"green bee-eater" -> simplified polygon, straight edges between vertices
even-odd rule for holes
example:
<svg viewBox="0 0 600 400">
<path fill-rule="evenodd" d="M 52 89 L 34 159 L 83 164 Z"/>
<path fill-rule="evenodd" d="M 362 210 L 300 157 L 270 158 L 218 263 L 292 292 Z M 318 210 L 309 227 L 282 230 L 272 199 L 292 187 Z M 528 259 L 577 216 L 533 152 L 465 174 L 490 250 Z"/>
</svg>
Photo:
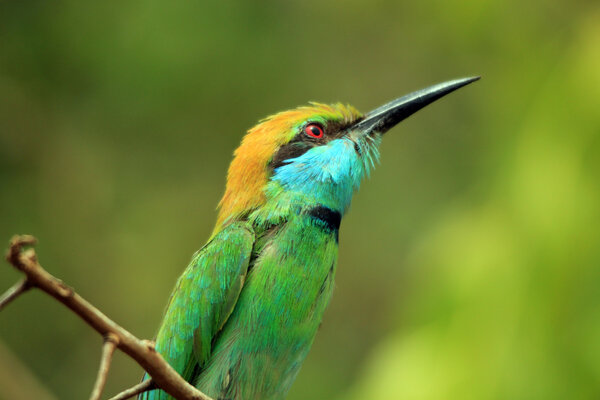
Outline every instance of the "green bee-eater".
<svg viewBox="0 0 600 400">
<path fill-rule="evenodd" d="M 352 107 L 340 104 L 326 105 L 317 103 L 269 116 L 249 131 L 236 151 L 229 169 L 225 193 L 220 203 L 216 226 L 209 242 L 196 253 L 176 284 L 156 339 L 156 349 L 185 379 L 215 400 L 267 400 L 284 398 L 295 378 L 310 348 L 333 290 L 338 248 L 338 231 L 342 217 L 348 208 L 353 194 L 378 158 L 378 148 L 383 134 L 406 117 L 447 94 L 478 79 L 466 78 L 439 84 L 397 99 L 364 115 Z M 159 389 L 140 395 L 144 399 L 168 399 L 168 395 Z"/>
</svg>

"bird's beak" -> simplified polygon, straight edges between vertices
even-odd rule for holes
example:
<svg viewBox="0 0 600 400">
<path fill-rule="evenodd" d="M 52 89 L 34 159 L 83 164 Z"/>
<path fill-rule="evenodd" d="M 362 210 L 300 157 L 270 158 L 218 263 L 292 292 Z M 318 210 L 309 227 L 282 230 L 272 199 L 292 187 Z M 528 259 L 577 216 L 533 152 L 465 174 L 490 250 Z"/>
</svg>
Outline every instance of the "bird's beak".
<svg viewBox="0 0 600 400">
<path fill-rule="evenodd" d="M 376 133 L 383 134 L 397 124 L 422 108 L 450 93 L 479 79 L 479 77 L 470 77 L 450 81 L 438 84 L 409 94 L 392 101 L 366 114 L 364 118 L 351 127 L 352 131 L 371 135 Z"/>
</svg>

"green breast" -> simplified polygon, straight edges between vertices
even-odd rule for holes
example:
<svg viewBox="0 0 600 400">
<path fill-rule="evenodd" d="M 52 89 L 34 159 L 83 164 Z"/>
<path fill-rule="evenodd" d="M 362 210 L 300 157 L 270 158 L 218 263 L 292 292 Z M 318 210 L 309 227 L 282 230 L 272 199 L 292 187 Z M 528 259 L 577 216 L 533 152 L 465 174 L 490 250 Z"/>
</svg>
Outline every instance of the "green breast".
<svg viewBox="0 0 600 400">
<path fill-rule="evenodd" d="M 266 230 L 258 242 L 253 261 L 241 294 L 233 312 L 223 329 L 216 339 L 210 361 L 199 376 L 196 386 L 215 399 L 282 399 L 287 392 L 308 352 L 332 293 L 337 257 L 337 238 L 340 215 L 322 207 L 316 207 L 292 217 L 282 225 Z"/>
</svg>

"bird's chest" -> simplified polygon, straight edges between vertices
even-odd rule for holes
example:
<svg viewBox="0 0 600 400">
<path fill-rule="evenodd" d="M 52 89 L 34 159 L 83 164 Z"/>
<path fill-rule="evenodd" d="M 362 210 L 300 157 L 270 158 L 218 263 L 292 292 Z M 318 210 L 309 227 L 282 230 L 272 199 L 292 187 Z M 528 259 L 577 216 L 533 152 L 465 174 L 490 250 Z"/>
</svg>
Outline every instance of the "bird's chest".
<svg viewBox="0 0 600 400">
<path fill-rule="evenodd" d="M 251 323 L 257 327 L 267 327 L 270 332 L 280 329 L 295 329 L 317 327 L 331 295 L 337 259 L 338 243 L 339 214 L 323 207 L 315 207 L 292 219 L 279 228 L 277 232 L 265 241 L 251 269 L 241 296 L 239 305 L 247 305 L 253 312 Z"/>
<path fill-rule="evenodd" d="M 262 242 L 234 310 L 216 344 L 211 362 L 198 381 L 198 387 L 205 389 L 216 398 L 235 399 L 281 399 L 288 390 L 310 348 L 333 290 L 333 283 L 337 259 L 337 232 L 340 217 L 318 208 L 287 221 Z"/>
</svg>

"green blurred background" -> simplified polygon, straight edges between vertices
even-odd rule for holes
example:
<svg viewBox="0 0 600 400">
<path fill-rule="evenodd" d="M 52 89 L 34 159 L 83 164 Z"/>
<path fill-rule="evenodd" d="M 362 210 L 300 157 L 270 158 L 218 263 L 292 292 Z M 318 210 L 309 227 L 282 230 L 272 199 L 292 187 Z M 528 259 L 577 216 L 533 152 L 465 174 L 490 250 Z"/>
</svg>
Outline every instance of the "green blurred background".
<svg viewBox="0 0 600 400">
<path fill-rule="evenodd" d="M 600 4 L 594 1 L 516 0 L 288 2 L 110 1 L 3 1 L 0 6 L 0 239 L 6 243 L 15 232 L 38 236 L 41 264 L 139 337 L 153 337 L 175 279 L 210 234 L 230 157 L 246 129 L 268 114 L 315 100 L 348 102 L 366 111 L 404 93 L 448 79 L 480 73 L 483 79 L 412 116 L 384 138 L 381 165 L 360 191 L 342 225 L 337 289 L 312 350 L 288 399 L 599 399 L 600 390 Z M 102 339 L 54 301 L 34 291 L 0 313 L 0 399 L 87 398 L 95 377 Z M 119 353 L 108 381 L 107 396 L 138 382 L 142 370 Z M 1 291 L 13 284 L 20 276 L 6 264 L 0 268 Z"/>
</svg>

